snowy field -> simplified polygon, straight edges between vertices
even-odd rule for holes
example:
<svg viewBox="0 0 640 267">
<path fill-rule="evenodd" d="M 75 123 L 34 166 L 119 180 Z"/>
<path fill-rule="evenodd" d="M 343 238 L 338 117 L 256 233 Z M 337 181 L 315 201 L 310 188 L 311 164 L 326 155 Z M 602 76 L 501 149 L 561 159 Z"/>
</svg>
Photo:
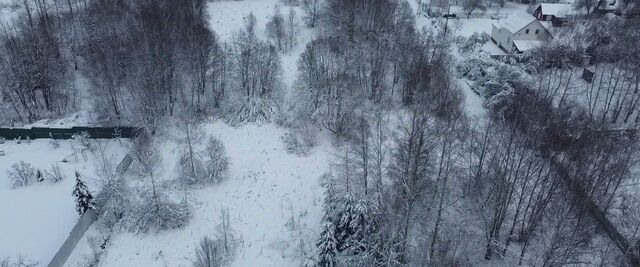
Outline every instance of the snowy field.
<svg viewBox="0 0 640 267">
<path fill-rule="evenodd" d="M 76 211 L 72 191 L 75 184 L 74 171 L 80 172 L 90 187 L 96 184 L 95 175 L 94 156 L 88 151 L 86 162 L 82 155 L 73 156 L 75 141 L 57 141 L 60 147 L 56 148 L 50 140 L 34 140 L 29 143 L 24 141 L 19 144 L 14 141 L 8 141 L 4 144 L 0 144 L 0 149 L 5 155 L 0 157 L 0 213 L 3 217 L 0 221 L 0 259 L 8 257 L 15 259 L 21 256 L 32 262 L 38 262 L 42 265 L 46 265 L 66 238 L 79 217 Z M 66 177 L 63 181 L 56 183 L 46 181 L 15 189 L 11 189 L 11 185 L 7 173 L 11 165 L 22 161 L 26 162 L 43 171 L 51 169 L 52 164 L 58 164 Z M 122 149 L 117 141 L 99 141 L 106 145 L 107 155 L 113 158 L 123 158 Z M 65 158 L 69 162 L 61 162 Z"/>
<path fill-rule="evenodd" d="M 205 125 L 206 134 L 219 138 L 225 146 L 230 162 L 229 177 L 220 184 L 189 191 L 187 198 L 192 206 L 194 215 L 186 228 L 142 235 L 126 233 L 117 235 L 101 259 L 103 266 L 190 266 L 194 256 L 195 245 L 204 236 L 216 236 L 216 227 L 221 221 L 221 209 L 228 209 L 232 228 L 236 237 L 241 240 L 233 266 L 300 266 L 296 256 L 300 244 L 290 240 L 299 240 L 298 235 L 302 234 L 304 238 L 314 240 L 321 215 L 322 189 L 319 178 L 328 170 L 330 143 L 322 142 L 306 156 L 301 157 L 287 153 L 281 138 L 285 131 L 271 124 L 262 126 L 250 125 L 234 128 L 220 122 Z M 177 162 L 177 147 L 173 140 L 162 144 L 162 161 L 165 167 L 161 175 L 167 179 L 176 179 L 178 175 L 172 162 Z M 76 266 L 89 253 L 87 237 L 98 234 L 94 226 L 87 233 L 78 249 L 68 262 L 68 266 Z M 302 231 L 291 231 L 287 224 L 293 219 Z M 309 251 L 312 244 L 304 244 Z"/>
</svg>

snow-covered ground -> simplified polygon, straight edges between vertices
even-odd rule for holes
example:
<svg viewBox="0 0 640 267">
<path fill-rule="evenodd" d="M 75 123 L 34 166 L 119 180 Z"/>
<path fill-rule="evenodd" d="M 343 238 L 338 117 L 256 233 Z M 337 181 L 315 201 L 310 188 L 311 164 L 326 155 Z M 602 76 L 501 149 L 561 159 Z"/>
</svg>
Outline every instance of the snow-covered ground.
<svg viewBox="0 0 640 267">
<path fill-rule="evenodd" d="M 203 236 L 215 237 L 216 227 L 221 221 L 221 210 L 228 209 L 235 236 L 241 240 L 233 266 L 300 266 L 300 234 L 304 243 L 304 252 L 310 253 L 319 228 L 323 190 L 319 178 L 329 170 L 331 147 L 330 141 L 320 138 L 318 145 L 307 156 L 299 156 L 287 153 L 282 138 L 286 131 L 273 124 L 257 125 L 251 124 L 234 128 L 220 121 L 204 125 L 205 134 L 217 137 L 225 146 L 230 162 L 228 177 L 223 183 L 188 191 L 187 199 L 193 210 L 193 217 L 186 228 L 143 235 L 123 233 L 113 236 L 107 249 L 100 260 L 102 266 L 191 266 L 197 244 Z M 224 42 L 231 42 L 235 33 L 243 27 L 249 12 L 253 13 L 257 20 L 256 29 L 259 38 L 266 39 L 265 26 L 280 1 L 275 0 L 209 1 L 208 11 L 211 27 Z M 282 56 L 283 80 L 289 92 L 296 77 L 298 58 L 314 35 L 314 30 L 306 28 L 301 19 L 303 11 L 296 6 L 295 11 L 299 20 L 298 44 L 292 52 Z M 161 145 L 163 167 L 160 177 L 171 180 L 179 178 L 175 167 L 179 154 L 179 149 L 171 133 L 167 133 L 168 137 Z M 98 227 L 94 225 L 89 230 L 67 262 L 67 266 L 79 266 L 91 253 L 89 237 L 100 234 Z M 280 6 L 283 17 L 289 12 L 289 7 Z M 297 228 L 294 232 L 290 229 L 292 218 Z"/>
<path fill-rule="evenodd" d="M 78 170 L 82 174 L 90 187 L 96 182 L 93 178 L 95 173 L 94 156 L 88 151 L 86 162 L 82 155 L 73 156 L 74 141 L 57 141 L 60 145 L 56 149 L 50 140 L 34 140 L 30 142 L 22 142 L 8 141 L 4 144 L 0 144 L 0 149 L 5 155 L 0 157 L 0 213 L 2 217 L 0 221 L 0 259 L 10 257 L 14 260 L 21 255 L 30 261 L 37 261 L 42 265 L 46 265 L 62 244 L 75 224 L 78 218 L 75 207 L 72 191 L 75 184 L 74 172 Z M 51 169 L 52 164 L 58 164 L 67 178 L 59 183 L 52 183 L 47 181 L 16 189 L 12 189 L 7 173 L 11 165 L 22 161 L 26 162 L 43 171 Z M 108 156 L 115 158 L 122 158 L 123 152 L 118 141 L 96 141 L 106 143 Z M 61 162 L 64 158 L 68 162 Z"/>
<path fill-rule="evenodd" d="M 225 1 L 209 2 L 208 9 L 209 23 L 212 30 L 215 31 L 222 41 L 228 42 L 232 42 L 234 37 L 245 25 L 248 16 L 251 12 L 256 18 L 256 32 L 258 37 L 264 40 L 268 39 L 265 33 L 266 24 L 273 15 L 277 6 L 285 19 L 291 8 L 295 12 L 298 20 L 298 27 L 297 46 L 289 53 L 282 56 L 283 78 L 283 82 L 290 88 L 295 80 L 297 72 L 297 61 L 300 55 L 304 50 L 306 46 L 315 36 L 315 30 L 305 27 L 302 17 L 304 13 L 300 7 L 290 7 L 282 5 L 281 1 L 269 0 L 246 0 L 242 1 Z"/>
<path fill-rule="evenodd" d="M 103 266 L 190 266 L 194 256 L 195 245 L 204 236 L 215 236 L 222 209 L 228 209 L 232 228 L 241 240 L 233 266 L 300 266 L 299 258 L 293 257 L 300 245 L 295 237 L 299 232 L 290 230 L 286 224 L 293 218 L 300 227 L 305 240 L 315 240 L 320 219 L 323 188 L 320 183 L 320 178 L 328 169 L 330 144 L 322 142 L 306 156 L 302 157 L 287 153 L 281 138 L 285 131 L 273 125 L 248 125 L 235 128 L 220 122 L 205 125 L 205 132 L 220 139 L 225 146 L 230 162 L 228 178 L 220 184 L 189 191 L 188 199 L 193 209 L 193 217 L 186 228 L 143 235 L 124 233 L 116 235 L 101 260 Z M 162 144 L 162 162 L 165 167 L 161 175 L 166 179 L 179 178 L 174 165 L 177 161 L 178 149 L 174 141 L 169 140 Z M 85 237 L 98 234 L 94 226 L 87 233 L 77 250 L 68 262 L 68 266 L 76 266 L 90 250 Z M 305 244 L 307 251 L 310 244 Z"/>
<path fill-rule="evenodd" d="M 243 1 L 223 1 L 209 2 L 208 7 L 208 13 L 210 21 L 210 26 L 218 35 L 222 39 L 226 41 L 231 41 L 233 36 L 244 27 L 248 16 L 251 12 L 256 18 L 256 33 L 261 39 L 266 39 L 265 27 L 268 20 L 274 12 L 274 8 L 281 2 L 270 0 L 245 0 Z M 281 8 L 281 12 L 285 13 L 288 9 Z"/>
</svg>

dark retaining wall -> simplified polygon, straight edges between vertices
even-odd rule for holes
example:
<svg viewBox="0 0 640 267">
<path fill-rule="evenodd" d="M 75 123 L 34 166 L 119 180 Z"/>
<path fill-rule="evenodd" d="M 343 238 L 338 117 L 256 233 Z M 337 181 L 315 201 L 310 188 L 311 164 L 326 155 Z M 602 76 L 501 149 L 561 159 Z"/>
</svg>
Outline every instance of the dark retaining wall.
<svg viewBox="0 0 640 267">
<path fill-rule="evenodd" d="M 88 133 L 89 138 L 94 139 L 112 139 L 117 137 L 124 138 L 132 138 L 136 136 L 138 132 L 140 132 L 142 128 L 130 127 L 83 127 L 61 128 L 48 128 L 34 127 L 29 129 L 25 128 L 0 128 L 0 138 L 9 139 L 71 139 L 74 134 L 80 134 L 84 132 Z"/>
</svg>

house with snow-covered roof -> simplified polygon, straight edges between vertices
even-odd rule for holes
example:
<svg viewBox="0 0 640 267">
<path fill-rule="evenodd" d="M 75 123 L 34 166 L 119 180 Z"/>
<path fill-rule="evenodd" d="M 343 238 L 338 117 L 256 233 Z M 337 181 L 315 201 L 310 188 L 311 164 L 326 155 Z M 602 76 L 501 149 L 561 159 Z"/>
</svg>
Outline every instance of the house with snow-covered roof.
<svg viewBox="0 0 640 267">
<path fill-rule="evenodd" d="M 553 38 L 550 32 L 545 28 L 541 22 L 531 15 L 521 11 L 512 14 L 506 18 L 496 21 L 492 26 L 491 40 L 503 50 L 508 53 L 520 53 L 538 46 L 544 42 Z"/>
<path fill-rule="evenodd" d="M 576 12 L 571 4 L 565 3 L 542 3 L 535 9 L 533 14 L 538 20 L 543 21 L 551 21 L 553 26 L 557 27 L 561 26 L 568 21 L 570 17 L 576 14 Z"/>
</svg>

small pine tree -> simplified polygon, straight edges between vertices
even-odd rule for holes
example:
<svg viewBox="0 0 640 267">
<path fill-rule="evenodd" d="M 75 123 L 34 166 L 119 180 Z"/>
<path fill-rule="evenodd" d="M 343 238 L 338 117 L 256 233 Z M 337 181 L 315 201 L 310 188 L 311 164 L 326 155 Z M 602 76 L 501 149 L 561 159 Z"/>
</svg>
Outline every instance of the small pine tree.
<svg viewBox="0 0 640 267">
<path fill-rule="evenodd" d="M 76 199 L 76 209 L 80 215 L 84 214 L 88 209 L 93 209 L 93 197 L 89 191 L 87 187 L 80 178 L 80 173 L 76 171 L 75 173 L 76 179 L 76 184 L 73 191 L 73 195 Z"/>
</svg>

